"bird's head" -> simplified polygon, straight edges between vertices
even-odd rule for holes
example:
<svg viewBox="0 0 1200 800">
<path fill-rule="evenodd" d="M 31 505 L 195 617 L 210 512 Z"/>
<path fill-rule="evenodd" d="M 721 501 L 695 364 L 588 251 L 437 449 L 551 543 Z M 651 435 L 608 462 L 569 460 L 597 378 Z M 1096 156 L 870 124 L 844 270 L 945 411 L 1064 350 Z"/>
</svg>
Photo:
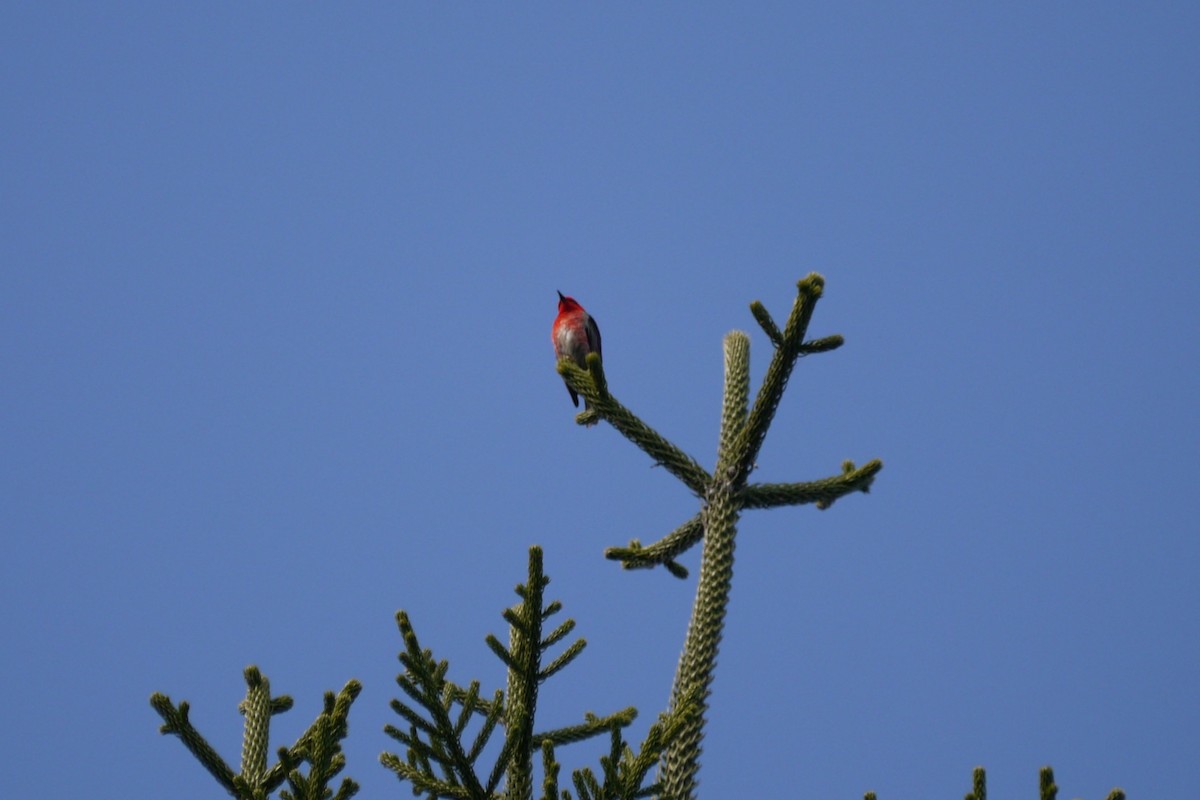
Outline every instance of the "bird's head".
<svg viewBox="0 0 1200 800">
<path fill-rule="evenodd" d="M 558 291 L 559 300 L 558 307 L 560 313 L 576 310 L 582 308 L 578 302 L 572 297 L 563 295 L 562 291 Z"/>
</svg>

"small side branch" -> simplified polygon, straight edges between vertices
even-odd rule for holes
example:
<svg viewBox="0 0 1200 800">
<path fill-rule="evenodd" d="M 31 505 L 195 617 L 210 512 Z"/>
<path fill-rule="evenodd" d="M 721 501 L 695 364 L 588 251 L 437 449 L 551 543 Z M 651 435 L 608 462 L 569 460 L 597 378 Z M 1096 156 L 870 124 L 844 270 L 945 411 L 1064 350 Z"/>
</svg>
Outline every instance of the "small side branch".
<svg viewBox="0 0 1200 800">
<path fill-rule="evenodd" d="M 663 566 L 674 576 L 682 579 L 688 577 L 688 570 L 674 560 L 678 556 L 699 542 L 703 536 L 704 530 L 701 514 L 697 514 L 689 520 L 659 541 L 647 546 L 643 546 L 635 540 L 626 547 L 614 547 L 606 549 L 605 557 L 611 560 L 621 561 L 624 568 L 628 569 L 651 568 L 659 565 Z"/>
<path fill-rule="evenodd" d="M 830 336 L 806 342 L 801 345 L 798 352 L 802 356 L 813 354 L 828 352 L 840 348 L 844 343 L 844 338 L 840 335 L 835 334 Z"/>
<path fill-rule="evenodd" d="M 876 474 L 883 468 L 882 460 L 876 459 L 857 469 L 851 461 L 843 464 L 843 474 L 815 481 L 794 483 L 764 483 L 748 485 L 743 492 L 743 508 L 766 508 L 814 503 L 823 510 L 829 508 L 840 497 L 855 492 L 868 492 Z"/>
<path fill-rule="evenodd" d="M 748 445 L 742 449 L 743 459 L 738 465 L 741 478 L 748 474 L 759 452 L 797 359 L 804 353 L 804 338 L 816 304 L 824 290 L 824 279 L 814 272 L 797 283 L 798 293 L 784 330 L 780 336 L 772 321 L 770 326 L 763 325 L 763 317 L 769 318 L 764 309 L 752 311 L 776 346 L 775 354 L 769 364 L 744 430 Z M 841 343 L 834 343 L 835 336 L 813 343 L 809 343 L 809 347 L 832 349 Z"/>
<path fill-rule="evenodd" d="M 161 734 L 172 734 L 178 736 L 185 746 L 229 794 L 236 796 L 234 781 L 235 773 L 191 723 L 188 717 L 190 706 L 186 701 L 181 702 L 177 708 L 166 694 L 154 693 L 150 700 L 152 706 L 164 720 L 164 724 L 160 727 Z"/>
<path fill-rule="evenodd" d="M 595 353 L 588 355 L 586 372 L 568 359 L 558 361 L 557 370 L 571 388 L 587 399 L 592 408 L 576 417 L 583 424 L 593 424 L 597 417 L 605 419 L 619 432 L 647 453 L 654 461 L 680 480 L 696 495 L 701 496 L 705 493 L 710 477 L 707 471 L 693 459 L 673 444 L 662 437 L 609 394 L 601 360 Z"/>
<path fill-rule="evenodd" d="M 547 742 L 554 746 L 584 741 L 615 729 L 628 727 L 637 718 L 637 710 L 633 706 L 603 717 L 587 714 L 584 723 L 534 734 L 532 740 L 534 748 L 541 749 Z"/>
<path fill-rule="evenodd" d="M 762 302 L 756 300 L 751 303 L 750 308 L 753 315 L 773 344 L 778 347 L 782 344 L 783 340 L 782 334 L 768 311 Z"/>
</svg>

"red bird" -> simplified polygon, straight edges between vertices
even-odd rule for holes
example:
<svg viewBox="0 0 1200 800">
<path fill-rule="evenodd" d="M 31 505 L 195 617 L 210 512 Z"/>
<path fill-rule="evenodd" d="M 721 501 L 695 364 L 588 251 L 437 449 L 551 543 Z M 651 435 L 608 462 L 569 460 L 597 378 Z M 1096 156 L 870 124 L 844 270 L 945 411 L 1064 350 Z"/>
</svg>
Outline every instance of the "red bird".
<svg viewBox="0 0 1200 800">
<path fill-rule="evenodd" d="M 586 356 L 592 352 L 601 355 L 601 338 L 599 329 L 595 321 L 574 298 L 565 296 L 559 291 L 558 314 L 554 321 L 552 329 L 552 339 L 558 361 L 567 358 L 586 370 Z M 578 393 L 568 385 L 567 389 L 575 406 L 579 406 Z M 591 406 L 585 398 L 584 406 L 587 410 Z"/>
</svg>

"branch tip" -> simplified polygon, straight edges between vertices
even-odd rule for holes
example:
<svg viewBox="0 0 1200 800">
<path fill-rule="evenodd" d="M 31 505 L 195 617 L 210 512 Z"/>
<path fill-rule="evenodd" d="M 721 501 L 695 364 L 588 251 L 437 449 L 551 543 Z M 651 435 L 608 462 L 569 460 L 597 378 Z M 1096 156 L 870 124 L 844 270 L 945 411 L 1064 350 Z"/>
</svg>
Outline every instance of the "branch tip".
<svg viewBox="0 0 1200 800">
<path fill-rule="evenodd" d="M 814 272 L 797 282 L 797 286 L 800 293 L 809 295 L 813 297 L 820 297 L 823 292 L 825 284 L 823 276 L 818 273 Z"/>
<path fill-rule="evenodd" d="M 765 307 L 760 301 L 754 301 L 750 305 L 751 312 L 768 337 L 776 347 L 780 346 L 783 340 L 782 334 Z"/>
</svg>

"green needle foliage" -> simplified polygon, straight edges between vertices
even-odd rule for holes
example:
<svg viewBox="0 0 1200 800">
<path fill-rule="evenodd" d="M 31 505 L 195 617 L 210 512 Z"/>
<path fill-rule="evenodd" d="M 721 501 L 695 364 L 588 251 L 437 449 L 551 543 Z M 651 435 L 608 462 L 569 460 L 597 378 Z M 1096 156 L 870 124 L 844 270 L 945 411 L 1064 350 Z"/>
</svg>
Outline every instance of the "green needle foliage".
<svg viewBox="0 0 1200 800">
<path fill-rule="evenodd" d="M 243 738 L 241 772 L 235 773 L 188 720 L 190 705 L 185 700 L 176 707 L 166 695 L 155 693 L 149 702 L 164 720 L 160 733 L 176 735 L 227 792 L 239 800 L 263 800 L 278 789 L 283 800 L 347 800 L 357 792 L 359 786 L 349 778 L 344 778 L 335 795 L 328 785 L 344 768 L 345 762 L 340 743 L 346 735 L 349 708 L 363 687 L 353 679 L 336 695 L 327 691 L 322 712 L 291 748 L 281 748 L 277 754 L 280 761 L 268 768 L 269 726 L 270 716 L 290 710 L 294 702 L 287 696 L 271 698 L 268 679 L 253 665 L 244 671 L 248 694 L 238 707 L 245 717 Z M 310 765 L 307 776 L 300 770 L 305 761 Z M 286 780 L 290 789 L 279 789 Z"/>
<path fill-rule="evenodd" d="M 630 569 L 661 566 L 678 579 L 689 575 L 676 558 L 697 544 L 702 544 L 700 571 L 692 612 L 668 705 L 635 751 L 623 737 L 638 713 L 632 707 L 601 717 L 588 712 L 578 725 L 539 731 L 535 725 L 539 686 L 569 665 L 587 645 L 581 638 L 564 645 L 576 625 L 570 618 L 548 629 L 549 619 L 562 610 L 559 602 L 546 602 L 541 548 L 530 548 L 527 582 L 515 588 L 520 601 L 502 614 L 510 629 L 507 645 L 489 634 L 485 643 L 506 668 L 507 684 L 485 698 L 477 680 L 464 685 L 449 680 L 449 664 L 422 647 L 408 615 L 401 610 L 396 617 L 404 646 L 397 683 L 404 695 L 390 704 L 402 722 L 384 731 L 404 747 L 404 755 L 384 751 L 379 761 L 419 796 L 468 800 L 533 800 L 536 781 L 541 800 L 630 800 L 647 797 L 680 800 L 695 798 L 707 706 L 732 587 L 734 543 L 742 511 L 809 504 L 823 510 L 848 493 L 868 491 L 883 462 L 875 459 L 859 467 L 848 460 L 831 476 L 795 483 L 750 483 L 749 477 L 795 365 L 802 356 L 833 351 L 843 344 L 842 336 L 805 339 L 814 309 L 824 290 L 824 278 L 814 273 L 799 281 L 797 296 L 782 331 L 759 301 L 749 307 L 774 349 L 770 364 L 751 404 L 749 373 L 749 336 L 734 330 L 724 340 L 725 389 L 715 467 L 711 473 L 623 406 L 610 393 L 599 355 L 589 354 L 585 369 L 564 358 L 556 367 L 569 386 L 589 402 L 576 421 L 589 426 L 605 420 L 684 484 L 702 502 L 699 511 L 657 542 L 609 548 L 604 555 Z M 290 697 L 271 698 L 267 679 L 253 666 L 246 669 L 247 695 L 239 707 L 245 717 L 241 770 L 236 774 L 188 721 L 188 704 L 154 693 L 150 702 L 163 719 L 162 733 L 176 735 L 225 790 L 238 800 L 263 800 L 276 790 L 284 800 L 349 800 L 359 786 L 344 778 L 335 795 L 329 784 L 346 765 L 340 744 L 347 732 L 346 718 L 362 686 L 352 679 L 338 695 L 326 693 L 324 710 L 292 747 L 279 749 L 277 763 L 267 766 L 269 718 L 292 707 Z M 571 773 L 571 790 L 561 788 L 557 748 L 607 735 L 608 748 L 595 769 L 584 767 Z M 1058 790 L 1050 767 L 1040 772 L 1040 800 L 1056 800 Z M 986 800 L 986 774 L 976 767 L 967 800 Z M 1125 800 L 1124 792 L 1114 788 L 1106 800 Z M 540 756 L 540 782 L 535 777 L 536 757 Z M 658 767 L 657 779 L 648 783 L 649 772 Z"/>
<path fill-rule="evenodd" d="M 572 632 L 576 623 L 569 618 L 546 634 L 544 623 L 561 610 L 560 602 L 545 603 L 544 590 L 550 579 L 543 572 L 541 548 L 530 549 L 528 581 L 515 589 L 522 602 L 502 613 L 510 631 L 508 647 L 489 634 L 485 643 L 507 668 L 507 688 L 484 700 L 477 681 L 464 686 L 447 679 L 449 664 L 421 646 L 407 614 L 402 611 L 396 617 L 406 649 L 398 656 L 405 670 L 396 679 L 407 700 L 393 699 L 392 708 L 406 723 L 406 730 L 389 724 L 384 731 L 406 747 L 405 758 L 387 751 L 380 756 L 383 765 L 411 784 L 415 794 L 469 800 L 533 797 L 534 753 L 542 754 L 542 798 L 571 798 L 569 791 L 559 792 L 556 747 L 608 734 L 611 743 L 598 774 L 586 768 L 572 774 L 579 798 L 629 799 L 649 796 L 659 791 L 659 785 L 642 785 L 672 738 L 698 713 L 696 700 L 682 702 L 654 723 L 637 752 L 624 743 L 622 731 L 637 717 L 633 707 L 602 717 L 587 713 L 579 725 L 539 732 L 533 728 L 539 685 L 571 663 L 587 644 L 578 638 L 547 662 L 546 655 Z M 496 729 L 503 729 L 502 741 L 491 767 L 481 771 L 476 764 Z"/>
</svg>

